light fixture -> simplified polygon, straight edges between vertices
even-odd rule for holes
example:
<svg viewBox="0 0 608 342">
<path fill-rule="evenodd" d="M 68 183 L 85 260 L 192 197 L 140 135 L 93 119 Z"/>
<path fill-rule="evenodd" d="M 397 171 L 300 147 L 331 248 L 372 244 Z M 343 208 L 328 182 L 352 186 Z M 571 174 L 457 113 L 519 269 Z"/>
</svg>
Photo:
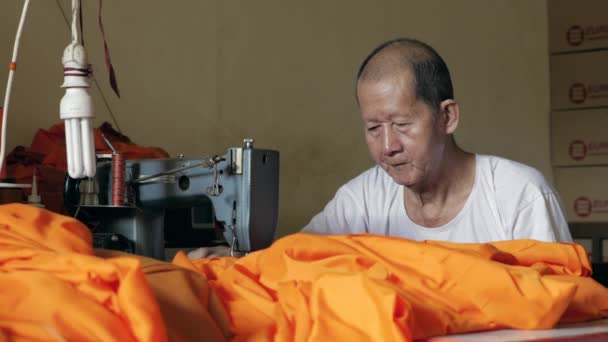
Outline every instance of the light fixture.
<svg viewBox="0 0 608 342">
<path fill-rule="evenodd" d="M 64 70 L 64 82 L 62 86 L 66 91 L 60 103 L 60 117 L 65 123 L 66 145 L 68 172 L 71 178 L 94 177 L 96 172 L 95 157 L 95 151 L 92 120 L 95 116 L 93 102 L 88 90 L 90 86 L 91 70 L 84 47 L 79 42 L 77 24 L 80 11 L 80 0 L 72 0 L 72 23 L 71 27 L 72 41 L 64 51 L 62 59 Z M 17 58 L 22 31 L 30 0 L 25 0 L 16 36 L 5 95 L 2 122 L 2 132 L 0 150 L 0 175 L 4 166 L 6 151 L 6 136 L 7 118 L 9 114 L 12 85 L 17 64 Z M 29 187 L 32 185 L 24 184 L 0 183 L 0 187 Z"/>
<path fill-rule="evenodd" d="M 61 87 L 67 90 L 60 103 L 60 118 L 64 119 L 68 168 L 69 175 L 73 178 L 94 177 L 96 172 L 94 139 L 93 134 L 93 127 L 91 123 L 95 116 L 93 102 L 88 90 L 90 86 L 90 67 L 84 46 L 79 43 L 77 24 L 80 5 L 80 0 L 72 0 L 72 43 L 65 48 L 62 60 L 64 68 L 64 82 Z"/>
</svg>

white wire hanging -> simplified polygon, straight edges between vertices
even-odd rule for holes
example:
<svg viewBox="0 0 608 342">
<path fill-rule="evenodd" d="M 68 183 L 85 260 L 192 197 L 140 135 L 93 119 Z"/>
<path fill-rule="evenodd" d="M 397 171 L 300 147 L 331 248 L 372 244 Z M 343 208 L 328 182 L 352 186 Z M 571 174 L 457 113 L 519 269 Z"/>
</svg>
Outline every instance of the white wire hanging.
<svg viewBox="0 0 608 342">
<path fill-rule="evenodd" d="M 25 0 L 16 35 L 14 45 L 12 58 L 10 63 L 9 72 L 3 107 L 1 138 L 0 139 L 0 175 L 4 167 L 6 150 L 6 141 L 7 119 L 10 112 L 10 101 L 13 82 L 17 64 L 17 60 L 18 54 L 22 31 L 29 6 L 30 0 Z M 0 188 L 28 188 L 32 186 L 29 184 L 22 184 L 6 183 L 0 182 Z"/>
</svg>

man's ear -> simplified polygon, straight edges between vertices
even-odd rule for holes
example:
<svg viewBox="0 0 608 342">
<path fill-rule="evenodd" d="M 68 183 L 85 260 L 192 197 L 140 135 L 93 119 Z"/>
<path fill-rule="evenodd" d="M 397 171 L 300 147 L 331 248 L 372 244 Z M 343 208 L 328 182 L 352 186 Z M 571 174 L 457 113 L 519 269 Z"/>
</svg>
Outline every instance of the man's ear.
<svg viewBox="0 0 608 342">
<path fill-rule="evenodd" d="M 459 122 L 460 114 L 459 106 L 456 101 L 451 99 L 447 99 L 440 103 L 440 117 L 442 120 L 442 127 L 445 131 L 446 134 L 453 134 L 457 127 Z"/>
</svg>

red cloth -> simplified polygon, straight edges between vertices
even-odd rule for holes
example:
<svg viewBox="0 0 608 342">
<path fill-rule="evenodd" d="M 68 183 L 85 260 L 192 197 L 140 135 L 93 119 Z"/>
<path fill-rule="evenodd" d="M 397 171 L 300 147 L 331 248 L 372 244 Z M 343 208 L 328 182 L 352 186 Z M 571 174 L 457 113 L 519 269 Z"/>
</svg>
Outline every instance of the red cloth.
<svg viewBox="0 0 608 342">
<path fill-rule="evenodd" d="M 48 130 L 39 129 L 36 133 L 30 147 L 18 146 L 6 157 L 6 177 L 14 180 L 18 183 L 31 184 L 34 171 L 36 168 L 38 190 L 43 202 L 50 211 L 63 212 L 63 193 L 65 177 L 67 172 L 67 164 L 64 123 L 52 125 Z M 145 159 L 168 158 L 168 153 L 158 147 L 145 147 L 135 144 L 126 136 L 114 130 L 110 124 L 106 122 L 99 127 L 94 129 L 95 148 L 97 153 L 112 153 L 102 137 L 102 133 L 126 159 Z M 25 195 L 29 194 L 30 189 L 24 191 Z"/>
<path fill-rule="evenodd" d="M 0 179 L 5 179 L 6 177 L 6 160 L 3 161 L 2 169 L 0 173 Z M 0 131 L 2 128 L 2 124 L 1 124 L 3 117 L 3 109 L 4 108 L 0 107 Z"/>
</svg>

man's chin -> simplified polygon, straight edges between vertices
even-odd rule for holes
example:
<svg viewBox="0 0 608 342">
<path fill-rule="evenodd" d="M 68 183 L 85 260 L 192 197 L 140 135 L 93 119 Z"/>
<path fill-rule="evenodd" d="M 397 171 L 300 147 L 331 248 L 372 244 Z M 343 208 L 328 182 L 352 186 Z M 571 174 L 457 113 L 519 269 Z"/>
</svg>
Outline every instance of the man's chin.
<svg viewBox="0 0 608 342">
<path fill-rule="evenodd" d="M 406 181 L 396 180 L 394 179 L 395 182 L 400 185 L 410 189 L 414 189 L 418 183 L 413 181 Z"/>
<path fill-rule="evenodd" d="M 403 163 L 401 164 L 392 164 L 394 165 L 381 164 L 382 167 L 393 180 L 395 182 L 400 185 L 404 186 L 410 189 L 415 190 L 421 183 L 424 178 L 424 176 L 417 167 L 416 169 L 411 163 Z"/>
<path fill-rule="evenodd" d="M 407 187 L 413 187 L 418 183 L 418 179 L 412 175 L 405 175 L 397 173 L 395 173 L 388 171 L 389 174 L 393 180 L 395 182 L 400 185 Z"/>
</svg>

